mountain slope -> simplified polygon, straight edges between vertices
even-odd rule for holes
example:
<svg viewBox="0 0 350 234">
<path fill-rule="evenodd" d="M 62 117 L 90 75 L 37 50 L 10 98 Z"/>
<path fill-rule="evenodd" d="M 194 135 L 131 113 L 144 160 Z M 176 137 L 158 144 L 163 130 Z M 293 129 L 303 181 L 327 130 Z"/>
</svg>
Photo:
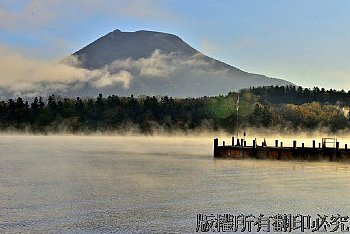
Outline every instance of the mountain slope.
<svg viewBox="0 0 350 234">
<path fill-rule="evenodd" d="M 199 96 L 225 94 L 232 91 L 253 86 L 280 85 L 294 85 L 284 80 L 271 78 L 261 75 L 248 73 L 229 65 L 214 59 L 207 57 L 187 44 L 181 39 L 174 35 L 165 33 L 148 31 L 124 32 L 116 30 L 100 38 L 73 54 L 80 62 L 80 66 L 89 70 L 102 69 L 107 70 L 112 76 L 115 74 L 123 74 L 128 76 L 127 84 L 123 83 L 121 78 L 118 82 L 106 82 L 106 85 L 100 85 L 96 91 L 93 86 L 81 92 L 85 94 L 95 94 L 98 92 L 113 93 L 121 95 L 126 95 L 133 94 L 189 96 Z"/>
</svg>

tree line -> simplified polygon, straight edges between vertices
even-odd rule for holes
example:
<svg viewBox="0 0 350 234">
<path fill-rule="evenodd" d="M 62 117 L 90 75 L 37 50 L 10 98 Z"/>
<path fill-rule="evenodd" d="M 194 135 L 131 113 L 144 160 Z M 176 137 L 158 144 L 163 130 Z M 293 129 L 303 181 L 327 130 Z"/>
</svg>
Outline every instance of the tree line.
<svg viewBox="0 0 350 234">
<path fill-rule="evenodd" d="M 325 90 L 324 88 L 315 87 L 311 89 L 307 88 L 303 88 L 300 86 L 263 86 L 261 87 L 253 87 L 248 90 L 254 94 L 254 95 L 258 95 L 264 103 L 269 104 L 278 104 L 289 103 L 301 105 L 301 104 L 313 102 L 318 102 L 322 104 L 334 104 L 332 105 L 350 106 L 350 91 L 346 92 L 343 90 L 338 91 L 334 89 Z"/>
<path fill-rule="evenodd" d="M 161 130 L 170 133 L 174 131 L 213 130 L 224 130 L 228 132 L 233 132 L 237 130 L 251 127 L 258 128 L 271 128 L 277 131 L 284 130 L 309 130 L 326 129 L 333 132 L 340 131 L 349 131 L 350 125 L 348 111 L 350 104 L 350 93 L 343 91 L 327 90 L 316 88 L 312 90 L 289 86 L 285 87 L 271 86 L 246 89 L 239 92 L 231 92 L 227 95 L 223 95 L 211 97 L 189 98 L 174 98 L 166 96 L 159 97 L 141 96 L 120 97 L 115 95 L 105 97 L 101 94 L 94 98 L 64 98 L 53 95 L 44 100 L 41 96 L 30 101 L 25 101 L 21 98 L 0 101 L 0 131 L 26 131 L 37 133 L 59 132 L 64 131 L 75 133 L 84 132 L 84 133 L 112 131 L 120 132 L 132 130 L 146 134 Z"/>
</svg>

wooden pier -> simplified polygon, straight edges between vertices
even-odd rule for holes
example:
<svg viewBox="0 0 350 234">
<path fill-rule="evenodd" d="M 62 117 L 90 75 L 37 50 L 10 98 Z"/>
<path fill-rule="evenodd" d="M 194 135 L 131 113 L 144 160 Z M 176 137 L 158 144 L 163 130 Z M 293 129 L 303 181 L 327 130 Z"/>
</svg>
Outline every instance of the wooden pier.
<svg viewBox="0 0 350 234">
<path fill-rule="evenodd" d="M 282 142 L 275 140 L 275 146 L 267 146 L 265 141 L 261 143 L 261 147 L 257 145 L 256 140 L 253 140 L 251 145 L 249 147 L 244 139 L 236 139 L 237 141 L 232 136 L 232 145 L 226 145 L 224 141 L 220 146 L 218 138 L 214 138 L 214 158 L 226 158 L 243 159 L 247 158 L 258 159 L 285 160 L 293 160 L 316 161 L 350 161 L 350 149 L 348 149 L 346 143 L 344 148 L 339 148 L 339 142 L 334 138 L 322 138 L 322 142 L 317 145 L 315 140 L 312 141 L 312 147 L 305 147 L 305 143 L 301 143 L 301 145 L 297 146 L 297 141 L 293 141 L 293 147 L 284 147 Z"/>
</svg>

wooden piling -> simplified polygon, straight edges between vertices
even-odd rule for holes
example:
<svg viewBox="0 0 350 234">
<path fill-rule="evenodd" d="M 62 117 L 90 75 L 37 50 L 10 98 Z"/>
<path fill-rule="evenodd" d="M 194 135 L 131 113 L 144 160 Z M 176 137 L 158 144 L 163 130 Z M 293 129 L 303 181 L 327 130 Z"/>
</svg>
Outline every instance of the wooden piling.
<svg viewBox="0 0 350 234">
<path fill-rule="evenodd" d="M 319 143 L 319 148 L 321 148 L 321 143 Z"/>
<path fill-rule="evenodd" d="M 347 144 L 345 144 L 345 150 L 347 150 Z"/>
<path fill-rule="evenodd" d="M 234 146 L 234 137 L 232 137 L 232 141 L 231 145 Z"/>
<path fill-rule="evenodd" d="M 336 142 L 336 159 L 339 159 L 340 157 L 339 146 L 339 142 Z"/>
<path fill-rule="evenodd" d="M 302 143 L 302 147 L 304 150 L 304 143 Z"/>
<path fill-rule="evenodd" d="M 283 142 L 280 142 L 280 147 L 283 148 Z"/>
<path fill-rule="evenodd" d="M 218 138 L 215 138 L 214 141 L 214 157 L 218 157 Z"/>
<path fill-rule="evenodd" d="M 316 144 L 315 140 L 313 140 L 313 147 L 315 150 L 315 144 Z"/>
<path fill-rule="evenodd" d="M 246 147 L 246 141 L 244 141 L 244 147 Z"/>
<path fill-rule="evenodd" d="M 275 140 L 275 147 L 278 147 L 278 140 Z"/>
<path fill-rule="evenodd" d="M 225 146 L 225 141 L 223 141 L 223 146 Z"/>
<path fill-rule="evenodd" d="M 236 146 L 240 146 L 239 138 L 238 140 L 237 138 L 237 142 Z"/>
<path fill-rule="evenodd" d="M 243 143 L 244 139 L 241 139 L 241 146 L 245 145 L 244 144 L 244 141 Z"/>
<path fill-rule="evenodd" d="M 296 149 L 297 142 L 294 140 L 293 143 L 293 149 Z"/>
<path fill-rule="evenodd" d="M 253 149 L 257 148 L 256 147 L 256 142 L 257 141 L 253 140 Z"/>
</svg>

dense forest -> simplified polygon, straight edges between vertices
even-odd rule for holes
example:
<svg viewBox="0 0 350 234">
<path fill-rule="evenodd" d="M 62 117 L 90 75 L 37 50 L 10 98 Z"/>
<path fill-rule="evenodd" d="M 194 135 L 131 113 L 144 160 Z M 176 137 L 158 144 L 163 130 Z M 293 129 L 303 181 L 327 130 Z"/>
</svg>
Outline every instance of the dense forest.
<svg viewBox="0 0 350 234">
<path fill-rule="evenodd" d="M 350 105 L 350 92 L 314 88 L 312 90 L 294 86 L 286 87 L 269 86 L 242 90 L 238 93 L 232 92 L 225 96 L 190 98 L 174 98 L 165 96 L 159 97 L 140 96 L 120 97 L 114 95 L 105 97 L 101 94 L 96 98 L 64 98 L 53 95 L 44 100 L 41 96 L 30 101 L 25 101 L 21 98 L 0 101 L 0 131 L 25 131 L 37 133 L 59 132 L 64 131 L 75 133 L 82 132 L 86 133 L 111 131 L 122 132 L 130 130 L 148 134 L 159 130 L 167 132 L 180 131 L 185 132 L 195 130 L 224 130 L 231 133 L 238 129 L 255 128 L 267 128 L 279 131 L 289 131 L 302 130 L 309 131 L 323 129 L 330 131 L 349 131 L 350 125 L 348 110 Z"/>
<path fill-rule="evenodd" d="M 293 86 L 270 86 L 268 87 L 264 87 L 250 88 L 249 91 L 256 95 L 260 97 L 262 101 L 266 104 L 282 104 L 287 103 L 296 104 L 300 105 L 301 104 L 313 102 L 318 102 L 322 104 L 330 104 L 344 106 L 350 106 L 350 91 L 346 92 L 343 90 L 339 91 L 333 90 L 335 89 L 326 90 L 323 88 L 319 89 L 317 86 L 311 89 Z"/>
</svg>

